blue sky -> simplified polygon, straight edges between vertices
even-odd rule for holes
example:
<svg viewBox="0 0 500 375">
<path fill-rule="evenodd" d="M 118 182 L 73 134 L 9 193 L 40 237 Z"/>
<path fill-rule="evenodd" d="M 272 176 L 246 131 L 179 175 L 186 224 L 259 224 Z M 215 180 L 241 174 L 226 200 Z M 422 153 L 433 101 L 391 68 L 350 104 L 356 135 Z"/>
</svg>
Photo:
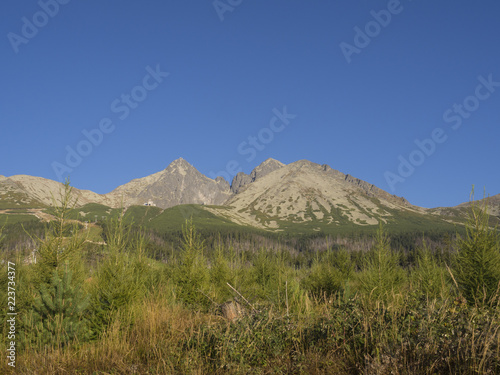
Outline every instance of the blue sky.
<svg viewBox="0 0 500 375">
<path fill-rule="evenodd" d="M 500 22 L 500 2 L 492 0 L 478 2 L 450 0 L 435 2 L 421 0 L 359 1 L 213 0 L 205 1 L 30 0 L 1 2 L 0 83 L 0 175 L 28 174 L 55 180 L 69 176 L 74 187 L 105 193 L 128 181 L 160 171 L 181 156 L 207 176 L 230 175 L 239 169 L 247 173 L 270 156 L 287 164 L 304 158 L 348 173 L 424 207 L 451 206 L 468 200 L 473 183 L 478 196 L 500 194 L 499 156 L 500 122 Z"/>
</svg>

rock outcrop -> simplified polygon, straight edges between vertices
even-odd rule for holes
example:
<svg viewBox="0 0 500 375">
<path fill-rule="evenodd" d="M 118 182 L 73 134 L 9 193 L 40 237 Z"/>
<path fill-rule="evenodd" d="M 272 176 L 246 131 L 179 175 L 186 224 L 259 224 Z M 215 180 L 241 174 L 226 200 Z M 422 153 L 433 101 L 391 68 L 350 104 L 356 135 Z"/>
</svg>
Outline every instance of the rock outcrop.
<svg viewBox="0 0 500 375">
<path fill-rule="evenodd" d="M 256 181 L 258 179 L 263 177 L 272 172 L 285 166 L 285 164 L 281 163 L 281 162 L 271 158 L 269 158 L 259 165 L 253 169 L 250 175 L 252 182 Z"/>
<path fill-rule="evenodd" d="M 233 179 L 233 180 L 231 184 L 231 191 L 233 194 L 237 194 L 241 191 L 244 186 L 251 183 L 252 182 L 252 178 L 250 175 L 246 174 L 243 172 L 239 172 Z"/>
<path fill-rule="evenodd" d="M 253 169 L 250 175 L 240 172 L 234 177 L 231 186 L 231 191 L 233 194 L 237 194 L 242 191 L 245 186 L 251 183 L 256 181 L 257 179 L 261 178 L 274 171 L 286 165 L 281 162 L 271 158 L 269 158 L 259 165 Z"/>
<path fill-rule="evenodd" d="M 128 205 L 137 204 L 141 205 L 150 201 L 161 208 L 167 208 L 182 204 L 196 204 L 219 205 L 226 201 L 231 195 L 229 184 L 221 177 L 214 180 L 209 178 L 201 173 L 184 159 L 180 158 L 171 163 L 166 169 L 153 175 L 131 181 L 129 184 L 122 185 L 107 195 L 115 199 L 121 195 Z"/>
</svg>

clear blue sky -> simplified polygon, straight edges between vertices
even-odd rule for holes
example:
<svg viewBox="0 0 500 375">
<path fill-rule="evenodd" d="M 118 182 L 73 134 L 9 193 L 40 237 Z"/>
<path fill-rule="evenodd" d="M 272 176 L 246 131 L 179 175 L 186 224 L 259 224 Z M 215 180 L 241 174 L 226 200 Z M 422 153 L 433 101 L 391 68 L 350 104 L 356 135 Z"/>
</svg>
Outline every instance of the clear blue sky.
<svg viewBox="0 0 500 375">
<path fill-rule="evenodd" d="M 496 0 L 475 1 L 451 0 L 352 1 L 226 0 L 214 1 L 138 1 L 29 0 L 1 2 L 0 83 L 0 171 L 1 175 L 27 174 L 56 180 L 69 174 L 74 187 L 105 193 L 128 181 L 160 171 L 181 156 L 206 175 L 242 170 L 247 173 L 270 156 L 287 164 L 303 158 L 319 163 L 363 179 L 423 207 L 450 206 L 466 201 L 473 183 L 480 197 L 484 187 L 491 196 L 500 193 L 499 155 L 500 109 L 500 3 Z M 83 154 L 69 159 L 73 168 L 66 161 L 70 149 Z M 288 118 L 272 120 L 286 108 Z M 82 131 L 94 136 L 92 145 Z M 424 142 L 420 151 L 415 140 Z"/>
</svg>

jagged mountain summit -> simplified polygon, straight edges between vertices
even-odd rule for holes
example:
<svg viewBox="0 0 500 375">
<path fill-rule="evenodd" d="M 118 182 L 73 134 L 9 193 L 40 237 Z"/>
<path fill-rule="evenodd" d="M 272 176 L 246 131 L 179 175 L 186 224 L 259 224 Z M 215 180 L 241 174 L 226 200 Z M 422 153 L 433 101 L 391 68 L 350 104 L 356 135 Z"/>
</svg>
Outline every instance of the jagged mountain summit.
<svg viewBox="0 0 500 375">
<path fill-rule="evenodd" d="M 219 205 L 225 202 L 231 196 L 230 185 L 221 176 L 214 180 L 206 176 L 201 173 L 184 159 L 180 158 L 171 163 L 167 168 L 162 171 L 146 177 L 134 180 L 117 188 L 106 195 L 114 201 L 123 201 L 125 206 L 136 205 L 141 205 L 151 201 L 154 204 L 162 208 L 166 208 L 182 204 L 196 204 Z"/>
<path fill-rule="evenodd" d="M 231 191 L 236 194 L 243 190 L 243 187 L 272 172 L 286 165 L 281 162 L 271 158 L 269 158 L 259 165 L 253 169 L 249 176 L 243 172 L 239 172 L 233 179 L 231 186 Z"/>
</svg>

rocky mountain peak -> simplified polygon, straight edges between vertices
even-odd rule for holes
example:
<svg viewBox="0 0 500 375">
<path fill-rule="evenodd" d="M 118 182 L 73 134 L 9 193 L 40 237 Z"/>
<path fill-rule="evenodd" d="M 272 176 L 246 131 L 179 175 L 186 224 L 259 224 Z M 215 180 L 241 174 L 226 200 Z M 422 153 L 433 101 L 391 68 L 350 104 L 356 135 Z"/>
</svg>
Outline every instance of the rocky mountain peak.
<svg viewBox="0 0 500 375">
<path fill-rule="evenodd" d="M 233 179 L 231 186 L 231 193 L 235 194 L 239 193 L 245 186 L 268 174 L 273 172 L 278 169 L 279 169 L 286 165 L 277 160 L 272 158 L 268 158 L 263 162 L 259 165 L 253 169 L 250 175 L 248 175 L 243 172 L 239 172 Z"/>
<path fill-rule="evenodd" d="M 263 162 L 252 170 L 250 177 L 252 178 L 252 182 L 286 165 L 282 163 L 281 162 L 271 158 L 268 158 Z"/>
<path fill-rule="evenodd" d="M 238 193 L 232 196 L 226 204 L 234 208 L 232 214 L 234 220 L 244 223 L 256 222 L 263 227 L 276 230 L 286 223 L 303 223 L 308 222 L 317 224 L 316 231 L 323 225 L 341 225 L 348 223 L 359 225 L 376 225 L 380 219 L 386 220 L 394 215 L 393 212 L 403 210 L 420 213 L 419 208 L 409 205 L 404 199 L 393 196 L 369 183 L 335 170 L 326 165 L 322 165 L 306 160 L 300 160 L 285 166 L 269 162 L 270 167 L 277 168 L 263 176 L 258 173 L 267 171 L 264 167 L 260 172 L 258 166 L 255 170 L 257 179 L 241 187 L 251 176 L 240 174 L 235 177 L 232 189 L 234 193 L 236 186 L 240 187 Z"/>
<path fill-rule="evenodd" d="M 181 174 L 184 175 L 190 171 L 193 172 L 198 172 L 195 167 L 191 165 L 191 164 L 181 157 L 171 162 L 165 170 L 166 171 L 171 173 L 176 172 Z"/>
<path fill-rule="evenodd" d="M 250 184 L 252 181 L 252 177 L 244 172 L 240 172 L 236 174 L 236 175 L 233 179 L 231 185 L 231 191 L 233 194 L 237 194 L 241 191 L 244 186 Z"/>
<path fill-rule="evenodd" d="M 300 159 L 302 160 L 299 160 L 290 164 L 290 166 L 297 167 L 316 168 L 322 167 L 318 164 L 305 159 Z"/>
<path fill-rule="evenodd" d="M 223 177 L 219 176 L 217 177 L 216 177 L 215 181 L 218 185 L 219 187 L 225 191 L 229 191 L 230 190 L 230 186 L 228 181 L 226 181 Z"/>
<path fill-rule="evenodd" d="M 261 167 L 269 165 L 276 165 L 280 167 L 285 166 L 285 164 L 273 158 L 268 158 L 256 167 Z"/>
<path fill-rule="evenodd" d="M 166 208 L 182 204 L 222 204 L 231 195 L 229 183 L 223 179 L 213 180 L 204 175 L 188 162 L 182 158 L 178 158 L 169 164 L 166 169 L 153 175 L 131 181 L 130 183 L 123 185 L 110 194 L 123 193 L 127 198 L 126 205 L 143 204 L 150 201 L 161 208 Z"/>
</svg>

